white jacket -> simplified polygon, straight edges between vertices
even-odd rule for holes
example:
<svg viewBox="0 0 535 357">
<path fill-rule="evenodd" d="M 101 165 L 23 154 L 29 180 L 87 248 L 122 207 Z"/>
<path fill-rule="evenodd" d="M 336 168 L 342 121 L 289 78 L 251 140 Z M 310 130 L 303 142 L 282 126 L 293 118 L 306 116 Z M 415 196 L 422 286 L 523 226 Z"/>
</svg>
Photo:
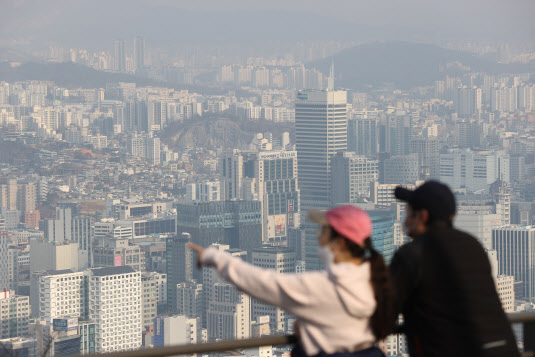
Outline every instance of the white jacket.
<svg viewBox="0 0 535 357">
<path fill-rule="evenodd" d="M 207 248 L 201 256 L 202 263 L 215 266 L 222 278 L 232 283 L 242 291 L 261 301 L 280 307 L 296 316 L 299 323 L 300 340 L 307 355 L 312 356 L 322 351 L 328 354 L 339 352 L 353 352 L 371 347 L 376 340 L 369 325 L 369 319 L 375 310 L 376 302 L 370 279 L 370 265 L 367 261 L 359 265 L 348 263 L 332 264 L 328 271 L 309 272 L 301 274 L 282 274 L 250 265 L 239 258 L 213 248 Z"/>
</svg>

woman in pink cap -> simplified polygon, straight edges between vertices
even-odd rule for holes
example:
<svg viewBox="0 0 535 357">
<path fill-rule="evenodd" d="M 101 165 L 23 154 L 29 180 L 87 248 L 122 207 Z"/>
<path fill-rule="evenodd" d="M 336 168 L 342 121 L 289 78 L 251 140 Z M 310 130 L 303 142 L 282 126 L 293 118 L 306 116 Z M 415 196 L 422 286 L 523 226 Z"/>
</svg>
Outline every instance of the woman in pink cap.
<svg viewBox="0 0 535 357">
<path fill-rule="evenodd" d="M 338 206 L 330 211 L 309 211 L 309 219 L 322 225 L 318 236 L 319 248 L 319 256 L 327 270 L 295 274 L 279 274 L 272 270 L 262 269 L 251 265 L 225 252 L 212 248 L 205 249 L 191 243 L 189 247 L 198 253 L 198 264 L 215 267 L 224 279 L 234 284 L 237 288 L 259 300 L 282 308 L 296 316 L 298 327 L 299 343 L 292 352 L 292 357 L 316 356 L 323 357 L 327 356 L 346 357 L 352 356 L 365 357 L 376 357 L 385 356 L 374 344 L 391 333 L 394 326 L 393 299 L 393 288 L 389 272 L 381 255 L 373 248 L 371 240 L 372 222 L 366 212 L 352 205 Z"/>
</svg>

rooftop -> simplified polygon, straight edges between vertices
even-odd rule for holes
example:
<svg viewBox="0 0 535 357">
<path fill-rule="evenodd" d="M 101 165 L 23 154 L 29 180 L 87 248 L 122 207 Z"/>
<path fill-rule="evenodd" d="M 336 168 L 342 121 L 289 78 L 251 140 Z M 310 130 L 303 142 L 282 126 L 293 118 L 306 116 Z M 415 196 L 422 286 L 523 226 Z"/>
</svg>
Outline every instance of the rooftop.
<svg viewBox="0 0 535 357">
<path fill-rule="evenodd" d="M 118 266 L 116 267 L 111 267 L 97 268 L 91 269 L 92 272 L 94 276 L 105 276 L 132 273 L 136 271 L 129 266 Z"/>
</svg>

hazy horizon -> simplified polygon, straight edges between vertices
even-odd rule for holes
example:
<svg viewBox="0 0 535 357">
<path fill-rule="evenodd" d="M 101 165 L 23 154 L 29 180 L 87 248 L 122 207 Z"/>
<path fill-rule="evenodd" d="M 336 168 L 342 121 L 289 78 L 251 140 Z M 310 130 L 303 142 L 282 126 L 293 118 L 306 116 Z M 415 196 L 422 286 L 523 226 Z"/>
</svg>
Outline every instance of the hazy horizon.
<svg viewBox="0 0 535 357">
<path fill-rule="evenodd" d="M 318 2 L 312 3 L 301 0 L 289 2 L 277 1 L 252 3 L 241 0 L 229 2 L 208 0 L 192 3 L 183 1 L 153 0 L 72 2 L 65 0 L 53 0 L 45 3 L 34 0 L 2 0 L 0 19 L 1 45 L 5 47 L 36 47 L 52 43 L 67 46 L 96 47 L 109 47 L 114 38 L 130 38 L 140 33 L 156 46 L 171 47 L 180 44 L 234 44 L 252 46 L 267 45 L 271 42 L 280 43 L 315 40 L 351 41 L 394 40 L 424 41 L 437 43 L 451 40 L 486 41 L 523 43 L 532 46 L 535 25 L 529 18 L 535 11 L 535 2 L 528 0 L 516 0 L 512 2 L 475 0 L 468 3 L 458 0 L 446 2 L 417 0 L 404 1 L 386 0 L 373 2 L 340 0 L 332 2 Z"/>
</svg>

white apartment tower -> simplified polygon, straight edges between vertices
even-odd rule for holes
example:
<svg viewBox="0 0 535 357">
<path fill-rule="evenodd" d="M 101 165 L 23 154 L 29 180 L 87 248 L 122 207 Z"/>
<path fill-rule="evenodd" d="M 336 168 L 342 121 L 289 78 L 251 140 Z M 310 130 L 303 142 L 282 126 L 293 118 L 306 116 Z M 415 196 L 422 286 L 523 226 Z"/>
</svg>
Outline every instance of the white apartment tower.
<svg viewBox="0 0 535 357">
<path fill-rule="evenodd" d="M 54 318 L 73 317 L 80 317 L 85 314 L 84 299 L 84 272 L 78 272 L 75 273 L 69 270 L 55 271 L 49 272 L 45 275 L 40 275 L 38 288 L 39 294 L 39 318 L 47 322 L 52 323 Z"/>
<path fill-rule="evenodd" d="M 139 349 L 142 343 L 141 281 L 140 272 L 136 272 L 129 266 L 90 269 L 88 273 L 89 285 L 89 318 L 96 323 L 96 352 L 99 353 Z"/>
</svg>

